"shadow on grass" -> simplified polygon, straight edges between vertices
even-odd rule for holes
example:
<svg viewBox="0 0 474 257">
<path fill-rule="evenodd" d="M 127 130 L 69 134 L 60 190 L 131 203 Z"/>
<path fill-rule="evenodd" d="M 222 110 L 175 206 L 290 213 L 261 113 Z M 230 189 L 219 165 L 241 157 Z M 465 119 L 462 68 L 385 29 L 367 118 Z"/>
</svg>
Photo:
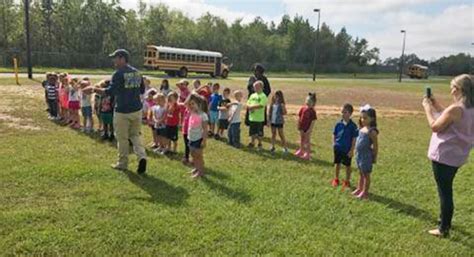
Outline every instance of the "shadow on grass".
<svg viewBox="0 0 474 257">
<path fill-rule="evenodd" d="M 297 149 L 301 146 L 299 144 L 292 142 L 288 141 L 288 138 L 287 140 L 287 144 L 288 148 L 293 149 Z M 270 132 L 270 137 L 263 137 L 262 140 L 264 142 L 271 144 L 271 134 Z M 278 136 L 277 135 L 276 145 L 283 148 L 283 144 L 282 146 L 281 139 L 280 141 Z M 311 143 L 311 146 L 315 146 L 315 144 Z"/>
<path fill-rule="evenodd" d="M 189 193 L 184 188 L 180 187 L 176 187 L 167 183 L 163 180 L 146 174 L 142 175 L 139 175 L 133 172 L 127 170 L 123 172 L 127 175 L 130 182 L 137 186 L 150 195 L 150 198 L 145 200 L 155 203 L 160 203 L 172 206 L 180 206 L 184 204 L 186 200 L 189 196 Z"/>
<path fill-rule="evenodd" d="M 221 182 L 218 182 L 210 177 L 213 177 L 219 179 L 228 179 L 228 175 L 219 172 L 212 169 L 206 168 L 205 172 L 206 176 L 200 178 L 200 181 L 212 190 L 221 195 L 229 199 L 237 201 L 237 202 L 245 204 L 251 201 L 251 196 L 245 192 L 231 188 L 227 186 Z"/>
<path fill-rule="evenodd" d="M 292 153 L 273 153 L 267 150 L 259 150 L 255 148 L 253 149 L 243 147 L 239 149 L 241 150 L 248 153 L 254 154 L 270 159 L 275 159 L 287 161 L 291 161 L 300 163 L 305 164 L 310 164 L 318 166 L 333 167 L 333 163 L 325 160 L 313 158 L 310 160 L 303 160 L 294 156 Z"/>
<path fill-rule="evenodd" d="M 379 195 L 370 193 L 369 199 L 382 204 L 389 208 L 407 216 L 419 219 L 434 224 L 438 224 L 438 218 L 434 217 L 428 212 L 424 210 L 418 208 L 412 205 L 400 202 L 394 199 Z M 451 229 L 462 238 L 449 236 L 448 240 L 458 243 L 470 248 L 474 248 L 474 241 L 472 241 L 473 235 L 470 233 L 458 227 L 455 226 Z"/>
<path fill-rule="evenodd" d="M 180 187 L 175 187 L 164 181 L 146 174 L 140 175 L 130 171 L 124 171 L 128 178 L 132 183 L 148 193 L 151 197 L 150 202 L 163 203 L 169 205 L 182 205 L 185 200 L 189 195 L 185 189 Z M 231 177 L 229 175 L 207 167 L 205 172 L 207 176 L 201 178 L 204 184 L 217 193 L 240 203 L 248 203 L 252 198 L 245 192 L 231 188 L 220 182 L 215 181 L 218 180 L 227 180 Z M 98 133 L 92 133 L 86 134 L 77 129 L 78 134 L 86 136 L 99 142 L 115 148 L 116 146 L 116 141 L 112 141 L 102 140 Z M 184 154 L 179 153 L 164 156 L 156 153 L 147 148 L 146 149 L 148 157 L 156 158 L 163 157 L 176 161 L 180 161 Z M 132 145 L 130 143 L 130 152 L 133 152 Z"/>
</svg>

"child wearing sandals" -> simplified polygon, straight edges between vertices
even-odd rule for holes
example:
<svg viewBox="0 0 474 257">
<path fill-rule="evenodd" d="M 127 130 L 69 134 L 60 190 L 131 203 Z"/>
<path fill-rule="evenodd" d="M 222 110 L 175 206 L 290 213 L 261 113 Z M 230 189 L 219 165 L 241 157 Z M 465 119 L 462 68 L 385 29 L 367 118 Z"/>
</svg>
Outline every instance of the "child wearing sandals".
<svg viewBox="0 0 474 257">
<path fill-rule="evenodd" d="M 356 143 L 356 160 L 360 173 L 360 179 L 356 190 L 351 194 L 360 199 L 366 199 L 368 198 L 371 179 L 371 174 L 373 167 L 377 160 L 378 150 L 378 137 L 379 131 L 377 130 L 376 111 L 369 104 L 361 108 L 361 116 L 359 122 L 360 128 Z"/>
<path fill-rule="evenodd" d="M 166 129 L 164 121 L 166 112 L 166 98 L 164 94 L 159 93 L 154 96 L 155 105 L 151 108 L 150 113 L 151 118 L 153 122 L 153 126 L 155 130 L 156 137 L 155 140 L 155 145 L 158 147 L 153 151 L 158 154 L 162 149 L 164 145 L 164 139 L 166 135 Z"/>
<path fill-rule="evenodd" d="M 70 123 L 71 128 L 78 129 L 81 127 L 80 124 L 79 110 L 81 109 L 80 103 L 79 92 L 79 81 L 77 78 L 73 78 L 70 83 L 68 100 L 68 108 L 70 111 L 70 116 L 72 121 L 71 125 Z"/>
<path fill-rule="evenodd" d="M 286 140 L 284 133 L 284 117 L 287 113 L 287 111 L 283 94 L 281 90 L 275 92 L 272 98 L 268 114 L 268 120 L 270 124 L 271 128 L 272 136 L 272 141 L 271 139 L 272 146 L 270 150 L 273 154 L 276 150 L 275 146 L 277 133 L 277 131 L 284 149 L 283 152 L 288 154 L 288 150 Z"/>
<path fill-rule="evenodd" d="M 316 98 L 316 93 L 309 93 L 306 98 L 305 105 L 300 110 L 298 116 L 299 116 L 298 123 L 298 129 L 300 133 L 300 147 L 295 153 L 296 156 L 302 159 L 307 160 L 311 160 L 311 136 L 314 125 L 316 120 L 317 120 L 317 116 L 316 112 L 314 108 L 316 104 L 317 99 Z"/>
<path fill-rule="evenodd" d="M 92 110 L 92 95 L 83 90 L 91 85 L 91 83 L 88 78 L 84 78 L 80 83 L 80 101 L 81 109 L 83 120 L 83 132 L 88 133 L 94 132 L 93 131 L 94 123 L 92 115 L 93 115 Z"/>
<path fill-rule="evenodd" d="M 235 100 L 230 103 L 229 111 L 229 115 L 228 122 L 229 120 L 228 137 L 228 143 L 232 146 L 236 148 L 240 148 L 241 146 L 240 136 L 241 132 L 240 128 L 241 122 L 241 111 L 243 106 L 241 102 L 242 101 L 243 95 L 242 91 L 238 90 L 236 90 L 233 94 Z"/>
<path fill-rule="evenodd" d="M 61 73 L 59 77 L 60 82 L 59 87 L 59 98 L 60 116 L 63 123 L 64 124 L 66 124 L 70 122 L 69 118 L 68 101 L 69 101 L 68 96 L 69 83 L 68 80 L 68 74 L 66 73 Z"/>
<path fill-rule="evenodd" d="M 206 142 L 208 129 L 207 102 L 207 101 L 197 94 L 193 93 L 188 98 L 186 101 L 186 105 L 190 113 L 188 124 L 188 130 L 187 135 L 194 168 L 192 171 L 192 178 L 198 178 L 204 175 L 204 167 L 203 150 L 206 146 Z"/>
</svg>

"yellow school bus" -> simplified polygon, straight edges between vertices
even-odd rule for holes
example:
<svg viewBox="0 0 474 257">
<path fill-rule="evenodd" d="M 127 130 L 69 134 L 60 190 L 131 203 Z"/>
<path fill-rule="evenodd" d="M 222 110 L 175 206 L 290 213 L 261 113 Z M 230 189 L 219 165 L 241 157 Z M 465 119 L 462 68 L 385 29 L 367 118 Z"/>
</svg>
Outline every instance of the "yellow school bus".
<svg viewBox="0 0 474 257">
<path fill-rule="evenodd" d="M 144 60 L 144 67 L 147 69 L 165 71 L 170 76 L 187 77 L 188 72 L 193 72 L 207 74 L 211 75 L 213 77 L 219 76 L 226 79 L 229 75 L 230 65 L 226 65 L 223 61 L 227 59 L 219 52 L 206 51 L 160 46 L 148 45 L 146 49 Z"/>
<path fill-rule="evenodd" d="M 428 77 L 428 67 L 417 64 L 412 64 L 414 65 L 409 66 L 408 71 L 408 76 L 411 78 L 423 79 L 427 79 Z"/>
</svg>

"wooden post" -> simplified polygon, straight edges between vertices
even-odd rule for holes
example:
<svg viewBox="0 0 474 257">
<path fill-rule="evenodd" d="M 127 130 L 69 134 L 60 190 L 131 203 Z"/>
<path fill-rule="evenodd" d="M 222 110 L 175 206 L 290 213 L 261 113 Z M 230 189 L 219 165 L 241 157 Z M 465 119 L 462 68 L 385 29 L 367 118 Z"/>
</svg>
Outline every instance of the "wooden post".
<svg viewBox="0 0 474 257">
<path fill-rule="evenodd" d="M 13 58 L 14 71 L 15 75 L 15 80 L 17 85 L 20 85 L 19 81 L 18 72 L 18 62 L 17 58 Z"/>
</svg>

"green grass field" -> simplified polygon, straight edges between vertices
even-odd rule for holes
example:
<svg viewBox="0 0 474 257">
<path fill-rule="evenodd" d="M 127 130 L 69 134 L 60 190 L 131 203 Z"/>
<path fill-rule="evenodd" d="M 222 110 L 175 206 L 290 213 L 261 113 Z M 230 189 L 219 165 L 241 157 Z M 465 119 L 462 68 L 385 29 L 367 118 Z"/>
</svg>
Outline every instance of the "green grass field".
<svg viewBox="0 0 474 257">
<path fill-rule="evenodd" d="M 244 149 L 236 150 L 219 141 L 210 140 L 205 152 L 207 176 L 196 181 L 189 178 L 189 168 L 180 164 L 180 157 L 170 158 L 150 154 L 147 176 L 139 176 L 132 172 L 117 172 L 108 167 L 116 158 L 115 146 L 48 121 L 44 109 L 43 93 L 37 83 L 22 79 L 22 86 L 13 86 L 12 78 L 0 78 L 0 255 L 84 255 L 88 256 L 149 255 L 311 255 L 472 256 L 474 247 L 473 162 L 474 154 L 458 174 L 454 184 L 456 210 L 450 239 L 439 239 L 430 236 L 425 232 L 435 226 L 438 213 L 438 201 L 435 184 L 426 155 L 430 132 L 420 107 L 424 86 L 428 83 L 443 102 L 448 103 L 449 81 L 444 79 L 398 83 L 394 80 L 322 79 L 315 84 L 307 80 L 270 79 L 274 90 L 283 89 L 290 105 L 300 106 L 308 90 L 318 92 L 320 106 L 337 108 L 348 100 L 356 106 L 366 102 L 380 108 L 380 156 L 374 170 L 370 201 L 354 200 L 349 191 L 343 192 L 330 186 L 333 173 L 332 160 L 331 131 L 339 116 L 321 111 L 313 134 L 314 152 L 312 161 L 304 162 L 279 152 L 272 156 L 268 150 L 260 151 Z M 287 117 L 286 133 L 294 152 L 298 139 L 294 114 Z M 225 86 L 245 89 L 246 79 L 230 79 L 220 82 Z M 150 129 L 144 128 L 145 143 L 151 140 Z M 248 143 L 246 127 L 242 127 L 243 143 Z M 131 167 L 136 167 L 136 157 L 131 156 Z M 158 78 L 152 78 L 153 84 L 157 86 Z M 351 183 L 359 177 L 355 172 Z M 271 146 L 266 139 L 265 150 Z M 183 148 L 180 139 L 179 153 Z"/>
</svg>

